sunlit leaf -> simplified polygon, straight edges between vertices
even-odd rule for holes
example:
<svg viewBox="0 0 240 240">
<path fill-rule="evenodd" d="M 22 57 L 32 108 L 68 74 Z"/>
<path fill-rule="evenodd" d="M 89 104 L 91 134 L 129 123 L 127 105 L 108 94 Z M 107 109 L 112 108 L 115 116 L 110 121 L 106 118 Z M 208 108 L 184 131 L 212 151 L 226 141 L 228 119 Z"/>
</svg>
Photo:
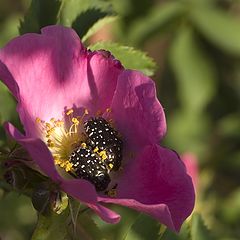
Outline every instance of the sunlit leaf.
<svg viewBox="0 0 240 240">
<path fill-rule="evenodd" d="M 191 9 L 190 14 L 191 19 L 193 23 L 196 27 L 205 37 L 207 39 L 217 46 L 229 53 L 236 55 L 240 55 L 240 19 L 232 16 L 228 13 L 218 9 L 214 8 L 201 8 L 197 7 Z"/>
<path fill-rule="evenodd" d="M 107 224 L 100 219 L 100 218 L 96 216 L 95 215 L 94 220 L 100 228 L 106 238 L 106 240 L 113 240 L 111 239 L 118 240 L 124 240 L 126 237 L 128 232 L 132 225 L 136 220 L 140 213 L 128 208 L 120 206 L 114 205 L 111 208 L 112 210 L 117 212 L 121 216 L 121 220 L 116 224 Z"/>
<path fill-rule="evenodd" d="M 83 43 L 84 42 L 93 35 L 104 26 L 107 24 L 114 22 L 119 18 L 116 16 L 107 16 L 97 21 L 87 32 L 82 38 Z"/>
<path fill-rule="evenodd" d="M 191 240 L 211 240 L 215 239 L 211 235 L 209 231 L 204 223 L 202 218 L 199 214 L 195 213 L 194 213 L 191 220 Z"/>
<path fill-rule="evenodd" d="M 59 23 L 64 25 L 67 26 L 72 27 L 76 30 L 80 37 L 83 37 L 88 31 L 96 22 L 102 18 L 106 17 L 108 15 L 112 15 L 113 13 L 110 3 L 102 1 L 96 0 L 64 0 L 63 6 L 62 6 L 60 14 Z"/>
<path fill-rule="evenodd" d="M 80 239 L 93 239 L 91 240 L 97 239 L 102 240 L 106 239 L 103 232 L 101 231 L 90 215 L 88 211 L 83 212 L 85 213 L 81 213 L 78 215 L 77 222 L 77 233 L 76 231 L 77 237 L 78 235 Z"/>
<path fill-rule="evenodd" d="M 211 61 L 210 61 L 209 57 L 200 46 L 195 38 L 191 29 L 187 28 L 181 28 L 172 45 L 170 57 L 170 62 L 176 78 L 178 86 L 178 91 L 180 100 L 183 108 L 195 112 L 199 112 L 203 110 L 212 98 L 215 92 L 215 85 L 217 81 L 215 73 L 215 67 Z"/>
<path fill-rule="evenodd" d="M 97 239 L 102 240 L 106 239 L 104 233 L 99 228 L 99 227 L 92 217 L 91 214 L 92 213 L 89 209 L 89 208 L 83 205 L 74 199 L 73 198 L 69 198 L 69 207 L 71 222 L 71 234 L 73 237 L 73 239 L 85 239 L 92 240 Z"/>
<path fill-rule="evenodd" d="M 92 8 L 94 9 L 89 9 L 86 11 L 82 13 L 76 18 L 72 24 L 72 26 L 77 32 L 80 37 L 83 37 L 94 24 L 99 21 L 99 19 L 103 18 L 107 16 L 107 12 L 103 12 L 99 9 Z"/>
<path fill-rule="evenodd" d="M 174 232 L 168 229 L 167 229 L 163 235 L 159 240 L 192 240 L 191 238 L 190 231 L 190 227 L 188 222 L 186 220 L 183 224 L 179 233 Z M 211 239 L 207 239 L 205 240 L 209 240 Z"/>
<path fill-rule="evenodd" d="M 38 222 L 35 230 L 31 239 L 32 240 L 69 240 L 70 238 L 68 232 L 68 225 L 67 223 L 68 211 L 64 211 L 63 213 L 59 215 L 59 214 L 52 213 L 52 215 L 47 217 L 40 214 L 39 215 Z"/>
<path fill-rule="evenodd" d="M 224 221 L 225 221 L 228 223 L 235 224 L 239 222 L 240 220 L 240 188 L 238 188 L 233 192 L 231 193 L 223 203 L 222 207 L 220 210 L 221 214 L 223 217 Z M 239 161 L 240 157 L 239 159 L 238 157 L 238 163 Z M 240 155 L 238 152 L 239 156 L 240 156 Z M 229 207 L 230 206 L 232 207 Z"/>
<path fill-rule="evenodd" d="M 126 240 L 143 240 L 156 239 L 154 240 L 160 239 L 160 223 L 152 218 L 144 214 L 140 214 L 129 230 L 125 239 Z"/>
<path fill-rule="evenodd" d="M 149 76 L 153 75 L 156 68 L 156 65 L 152 58 L 148 57 L 144 52 L 137 50 L 131 47 L 123 46 L 119 45 L 118 43 L 104 42 L 99 42 L 95 44 L 88 47 L 92 50 L 97 50 L 104 49 L 109 51 L 119 60 L 120 60 L 124 67 L 130 69 L 135 69 L 141 71 L 147 75 Z"/>
<path fill-rule="evenodd" d="M 40 32 L 40 29 L 45 26 L 50 25 L 56 24 L 58 20 L 58 16 L 62 1 L 63 0 L 32 0 L 30 7 L 25 15 L 23 20 L 20 21 L 20 25 L 19 30 L 20 34 L 23 34 L 29 32 Z"/>
<path fill-rule="evenodd" d="M 3 46 L 10 40 L 18 35 L 18 28 L 19 20 L 19 16 L 15 16 L 8 18 L 4 23 L 2 27 L 1 25 L 0 32 L 0 36 L 1 36 L 0 40 L 0 44 L 1 48 Z"/>
</svg>

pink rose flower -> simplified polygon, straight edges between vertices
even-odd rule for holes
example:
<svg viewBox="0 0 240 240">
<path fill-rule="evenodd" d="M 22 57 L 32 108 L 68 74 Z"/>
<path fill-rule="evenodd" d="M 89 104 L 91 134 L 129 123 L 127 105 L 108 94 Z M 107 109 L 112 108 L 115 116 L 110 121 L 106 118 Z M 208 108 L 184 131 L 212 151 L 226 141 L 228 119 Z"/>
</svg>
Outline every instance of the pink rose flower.
<svg viewBox="0 0 240 240">
<path fill-rule="evenodd" d="M 106 222 L 115 223 L 119 221 L 120 215 L 105 207 L 105 203 L 114 203 L 132 208 L 150 215 L 157 219 L 174 231 L 179 231 L 181 224 L 190 214 L 194 205 L 194 191 L 191 179 L 186 172 L 185 166 L 175 152 L 159 145 L 166 132 L 166 125 L 165 116 L 161 105 L 157 99 L 155 85 L 153 81 L 140 72 L 133 70 L 126 70 L 109 52 L 103 51 L 92 52 L 83 47 L 78 36 L 72 29 L 59 26 L 49 26 L 42 29 L 41 34 L 30 33 L 16 38 L 9 42 L 0 52 L 0 77 L 12 93 L 18 102 L 17 109 L 21 121 L 24 127 L 25 133 L 21 133 L 10 123 L 5 123 L 5 128 L 9 135 L 22 145 L 29 153 L 41 172 L 51 178 L 62 190 L 85 204 L 92 209 Z"/>
<path fill-rule="evenodd" d="M 195 190 L 197 193 L 199 177 L 199 172 L 197 156 L 193 153 L 187 152 L 182 155 L 181 156 L 182 159 L 186 167 L 187 172 L 192 179 Z"/>
</svg>

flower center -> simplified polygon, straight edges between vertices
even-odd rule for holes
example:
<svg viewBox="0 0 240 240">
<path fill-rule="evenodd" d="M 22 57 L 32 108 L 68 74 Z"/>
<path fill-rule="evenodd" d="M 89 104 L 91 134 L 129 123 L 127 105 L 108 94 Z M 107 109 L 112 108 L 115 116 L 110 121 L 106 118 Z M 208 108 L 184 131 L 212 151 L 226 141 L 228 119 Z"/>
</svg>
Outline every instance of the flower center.
<svg viewBox="0 0 240 240">
<path fill-rule="evenodd" d="M 108 121 L 100 116 L 90 118 L 84 121 L 84 119 L 89 112 L 85 110 L 84 114 L 80 117 L 73 117 L 73 110 L 66 111 L 66 116 L 68 116 L 68 121 L 63 121 L 52 119 L 48 122 L 44 122 L 39 119 L 36 120 L 41 125 L 41 130 L 45 132 L 44 140 L 47 142 L 49 148 L 53 155 L 55 163 L 71 175 L 77 178 L 85 179 L 93 184 L 97 191 L 103 191 L 107 189 L 109 184 L 111 181 L 110 173 L 119 169 L 121 165 L 122 155 L 122 141 L 118 133 L 112 125 L 111 119 Z"/>
</svg>

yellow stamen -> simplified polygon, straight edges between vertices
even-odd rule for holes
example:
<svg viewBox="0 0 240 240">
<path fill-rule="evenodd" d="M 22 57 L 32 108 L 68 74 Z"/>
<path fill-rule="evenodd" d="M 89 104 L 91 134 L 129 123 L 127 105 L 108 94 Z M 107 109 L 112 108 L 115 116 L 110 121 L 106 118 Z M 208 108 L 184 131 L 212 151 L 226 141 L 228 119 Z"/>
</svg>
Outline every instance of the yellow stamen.
<svg viewBox="0 0 240 240">
<path fill-rule="evenodd" d="M 56 124 L 57 127 L 60 127 L 64 125 L 64 122 L 62 121 L 57 121 Z"/>
<path fill-rule="evenodd" d="M 71 119 L 74 124 L 78 125 L 79 124 L 79 120 L 77 118 L 73 118 Z"/>
<path fill-rule="evenodd" d="M 84 148 L 88 147 L 87 146 L 85 142 L 83 142 L 82 144 L 81 142 L 81 147 Z"/>
<path fill-rule="evenodd" d="M 54 162 L 56 165 L 60 165 L 61 161 L 61 160 L 56 158 L 55 160 L 54 158 Z"/>
<path fill-rule="evenodd" d="M 95 147 L 93 151 L 94 153 L 95 151 L 95 153 L 99 151 L 99 148 L 97 147 Z"/>
<path fill-rule="evenodd" d="M 107 154 L 105 150 L 104 150 L 100 152 L 99 153 L 99 154 L 103 161 L 107 159 Z"/>
<path fill-rule="evenodd" d="M 66 113 L 67 116 L 68 114 L 68 116 L 74 112 L 73 109 L 69 109 Z"/>
<path fill-rule="evenodd" d="M 46 122 L 48 123 L 45 123 L 46 127 L 49 129 L 52 127 L 50 123 Z"/>
<path fill-rule="evenodd" d="M 67 160 L 65 167 L 66 172 L 68 172 L 72 170 L 73 164 L 68 161 Z"/>
<path fill-rule="evenodd" d="M 111 162 L 110 164 L 108 164 L 109 169 L 111 170 L 114 166 Z"/>
</svg>

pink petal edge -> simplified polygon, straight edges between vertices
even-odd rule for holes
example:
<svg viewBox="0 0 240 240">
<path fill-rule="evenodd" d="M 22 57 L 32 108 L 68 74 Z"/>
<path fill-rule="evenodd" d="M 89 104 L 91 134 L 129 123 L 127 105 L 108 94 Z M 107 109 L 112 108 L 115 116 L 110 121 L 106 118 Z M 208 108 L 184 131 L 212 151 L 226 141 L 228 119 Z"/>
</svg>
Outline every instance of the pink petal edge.
<svg viewBox="0 0 240 240">
<path fill-rule="evenodd" d="M 118 182 L 117 193 L 117 198 L 101 197 L 97 200 L 108 203 L 114 203 L 125 206 L 147 213 L 166 225 L 171 229 L 178 232 L 183 222 L 191 213 L 194 206 L 194 198 L 195 200 L 194 190 L 191 178 L 187 175 L 185 167 L 183 163 L 175 152 L 157 145 L 152 146 L 148 146 L 140 153 L 136 159 L 131 162 L 124 170 L 122 175 Z"/>
<path fill-rule="evenodd" d="M 116 126 L 120 133 L 124 136 L 124 140 L 129 148 L 136 151 L 140 150 L 146 145 L 158 143 L 164 137 L 166 130 L 166 124 L 165 115 L 162 107 L 157 98 L 155 84 L 151 79 L 141 73 L 141 72 L 129 70 L 125 70 L 119 77 L 111 108 L 112 110 L 112 118 L 114 119 Z"/>
</svg>

